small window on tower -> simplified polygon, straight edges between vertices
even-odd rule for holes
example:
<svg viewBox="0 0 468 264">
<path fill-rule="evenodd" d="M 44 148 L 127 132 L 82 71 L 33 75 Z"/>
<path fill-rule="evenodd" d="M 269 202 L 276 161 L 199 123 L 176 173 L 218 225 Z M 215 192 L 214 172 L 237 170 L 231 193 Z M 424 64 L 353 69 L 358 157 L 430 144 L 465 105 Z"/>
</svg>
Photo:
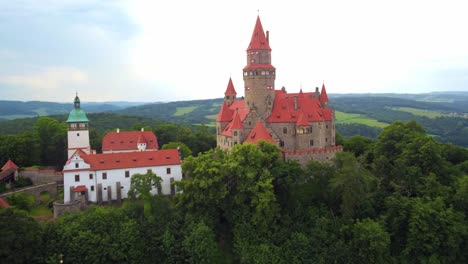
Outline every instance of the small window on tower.
<svg viewBox="0 0 468 264">
<path fill-rule="evenodd" d="M 75 182 L 79 182 L 80 180 L 80 175 L 75 175 Z"/>
<path fill-rule="evenodd" d="M 94 191 L 94 186 L 91 186 L 91 191 Z"/>
<path fill-rule="evenodd" d="M 237 136 L 237 131 L 234 131 L 234 136 Z"/>
<path fill-rule="evenodd" d="M 89 174 L 89 179 L 92 180 L 93 178 L 93 174 Z"/>
<path fill-rule="evenodd" d="M 310 140 L 309 142 L 310 146 L 313 146 L 314 144 L 314 140 Z"/>
<path fill-rule="evenodd" d="M 79 164 L 77 163 L 75 163 L 75 168 L 79 168 Z"/>
</svg>

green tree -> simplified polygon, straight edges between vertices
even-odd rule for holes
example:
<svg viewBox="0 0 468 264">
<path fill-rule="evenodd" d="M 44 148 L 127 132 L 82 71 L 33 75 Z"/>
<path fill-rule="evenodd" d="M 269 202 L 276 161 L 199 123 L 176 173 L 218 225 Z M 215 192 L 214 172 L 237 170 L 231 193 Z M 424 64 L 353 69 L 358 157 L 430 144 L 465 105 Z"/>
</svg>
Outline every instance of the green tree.
<svg viewBox="0 0 468 264">
<path fill-rule="evenodd" d="M 67 148 L 66 137 L 67 130 L 65 124 L 61 124 L 55 119 L 48 117 L 40 117 L 34 126 L 34 132 L 38 139 L 40 149 L 41 165 L 47 165 L 59 167 L 63 166 L 66 160 L 67 156 L 66 152 Z"/>
<path fill-rule="evenodd" d="M 26 212 L 17 210 L 12 208 L 5 209 L 0 209 L 0 222 L 3 223 L 0 227 L 0 244 L 2 245 L 0 248 L 0 259 L 5 263 L 37 263 L 41 262 L 43 252 L 41 246 L 42 228 L 36 220 L 28 216 Z"/>
<path fill-rule="evenodd" d="M 370 138 L 358 135 L 356 135 L 347 139 L 344 143 L 344 150 L 347 151 L 354 153 L 355 156 L 358 157 L 362 155 L 366 152 L 370 150 L 372 146 L 372 139 Z"/>
<path fill-rule="evenodd" d="M 403 254 L 408 260 L 420 262 L 427 262 L 458 263 L 463 261 L 466 256 L 466 251 L 460 248 L 467 236 L 467 227 L 463 213 L 453 210 L 453 208 L 446 206 L 441 198 L 437 198 L 434 200 L 424 200 L 419 198 L 415 198 L 415 202 L 413 206 L 409 220 L 408 233 L 408 239 Z"/>
<path fill-rule="evenodd" d="M 330 184 L 331 190 L 341 199 L 341 211 L 343 216 L 349 218 L 353 218 L 356 216 L 362 215 L 366 210 L 372 210 L 372 206 L 369 203 L 373 191 L 375 191 L 377 183 L 377 179 L 360 165 L 352 153 L 346 152 L 341 152 L 336 155 L 334 162 L 337 170 L 335 175 L 330 180 Z"/>
<path fill-rule="evenodd" d="M 150 170 L 148 170 L 146 174 L 135 174 L 131 176 L 131 182 L 130 189 L 128 193 L 129 197 L 134 199 L 138 197 L 144 201 L 144 213 L 148 220 L 152 218 L 151 193 L 151 192 L 155 187 L 159 194 L 161 194 L 161 185 L 162 179 Z"/>
<path fill-rule="evenodd" d="M 192 156 L 192 151 L 187 146 L 187 145 L 181 142 L 171 142 L 164 144 L 161 149 L 180 149 L 180 151 L 182 155 L 182 159 L 186 159 L 187 157 Z"/>
<path fill-rule="evenodd" d="M 359 220 L 350 227 L 351 239 L 349 243 L 349 249 L 352 254 L 352 263 L 390 263 L 390 236 L 379 222 L 367 218 L 359 222 Z"/>
<path fill-rule="evenodd" d="M 216 240 L 214 232 L 203 222 L 199 222 L 189 226 L 190 231 L 182 243 L 184 249 L 187 253 L 189 257 L 188 263 L 219 263 L 221 254 Z"/>
</svg>

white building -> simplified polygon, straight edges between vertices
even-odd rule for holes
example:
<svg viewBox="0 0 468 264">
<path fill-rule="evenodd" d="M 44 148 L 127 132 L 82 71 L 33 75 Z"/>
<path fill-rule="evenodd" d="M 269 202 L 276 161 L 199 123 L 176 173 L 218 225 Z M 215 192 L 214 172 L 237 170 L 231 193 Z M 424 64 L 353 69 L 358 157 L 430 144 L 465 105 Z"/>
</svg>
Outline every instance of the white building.
<svg viewBox="0 0 468 264">
<path fill-rule="evenodd" d="M 128 197 L 132 174 L 145 174 L 150 170 L 162 179 L 161 194 L 175 194 L 174 182 L 182 179 L 181 161 L 179 151 L 175 149 L 163 150 L 158 150 L 157 137 L 150 131 L 111 132 L 103 138 L 103 154 L 96 154 L 91 148 L 89 142 L 89 133 L 88 120 L 84 111 L 80 109 L 80 101 L 77 95 L 74 102 L 74 108 L 71 112 L 67 121 L 68 125 L 68 159 L 63 169 L 64 179 L 64 203 L 66 204 L 79 199 L 81 196 L 85 196 L 85 201 L 98 203 L 124 199 Z M 159 190 L 153 189 L 151 193 L 156 194 Z"/>
<path fill-rule="evenodd" d="M 174 149 L 168 150 L 151 151 L 97 154 L 87 154 L 80 150 L 76 151 L 64 166 L 64 202 L 66 203 L 78 199 L 80 195 L 86 195 L 88 201 L 98 203 L 128 198 L 127 194 L 130 189 L 131 177 L 135 174 L 145 174 L 150 170 L 158 176 L 162 178 L 162 186 L 161 190 L 162 194 L 175 194 L 175 190 L 174 181 L 182 180 L 181 162 L 178 150 Z M 151 193 L 156 194 L 159 190 L 153 189 Z"/>
</svg>

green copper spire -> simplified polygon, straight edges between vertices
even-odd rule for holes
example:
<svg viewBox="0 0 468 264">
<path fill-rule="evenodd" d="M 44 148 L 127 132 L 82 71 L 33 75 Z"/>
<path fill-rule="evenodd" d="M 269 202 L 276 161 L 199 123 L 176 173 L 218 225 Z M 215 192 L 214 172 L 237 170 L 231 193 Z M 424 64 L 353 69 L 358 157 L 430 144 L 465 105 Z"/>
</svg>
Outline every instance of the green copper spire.
<svg viewBox="0 0 468 264">
<path fill-rule="evenodd" d="M 80 100 L 78 96 L 78 94 L 76 94 L 76 96 L 74 100 L 74 108 L 70 113 L 68 118 L 66 122 L 68 123 L 83 122 L 89 122 L 89 121 L 84 111 L 80 109 Z"/>
</svg>

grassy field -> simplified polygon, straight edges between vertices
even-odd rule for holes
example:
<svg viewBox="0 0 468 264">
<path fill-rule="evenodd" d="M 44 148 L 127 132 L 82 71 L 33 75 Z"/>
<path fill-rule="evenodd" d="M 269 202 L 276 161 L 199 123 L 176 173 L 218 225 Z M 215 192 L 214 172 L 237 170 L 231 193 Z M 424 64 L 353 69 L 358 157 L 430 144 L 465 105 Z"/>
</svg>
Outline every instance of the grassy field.
<svg viewBox="0 0 468 264">
<path fill-rule="evenodd" d="M 364 115 L 351 113 L 347 113 L 338 111 L 335 111 L 335 112 L 337 123 L 355 123 L 370 126 L 383 128 L 388 125 L 388 124 L 377 121 L 377 120 Z"/>
<path fill-rule="evenodd" d="M 32 115 L 1 115 L 0 117 L 3 118 L 10 120 L 24 118 L 35 117 Z"/>
<path fill-rule="evenodd" d="M 218 115 L 219 114 L 214 114 L 212 115 L 206 115 L 205 117 L 208 119 L 215 121 Z"/>
<path fill-rule="evenodd" d="M 185 114 L 189 113 L 193 111 L 197 108 L 199 107 L 196 106 L 192 106 L 190 107 L 177 107 L 176 110 L 176 114 L 175 112 L 174 116 L 181 116 Z"/>
<path fill-rule="evenodd" d="M 405 107 L 395 107 L 391 109 L 410 113 L 417 116 L 422 116 L 430 118 L 435 118 L 444 116 L 448 116 L 450 115 L 443 114 L 438 112 L 422 110 L 420 109 Z"/>
</svg>

